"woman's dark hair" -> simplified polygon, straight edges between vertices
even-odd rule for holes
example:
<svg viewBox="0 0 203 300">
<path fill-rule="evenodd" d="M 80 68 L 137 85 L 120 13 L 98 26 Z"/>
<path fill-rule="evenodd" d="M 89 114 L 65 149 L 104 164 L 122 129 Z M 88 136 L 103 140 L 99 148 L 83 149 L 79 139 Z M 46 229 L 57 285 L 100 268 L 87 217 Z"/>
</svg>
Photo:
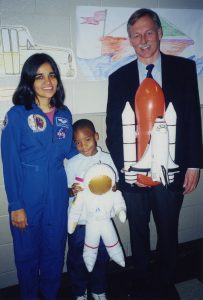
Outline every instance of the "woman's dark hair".
<svg viewBox="0 0 203 300">
<path fill-rule="evenodd" d="M 130 37 L 130 30 L 131 26 L 133 26 L 137 20 L 144 16 L 148 16 L 154 21 L 158 28 L 161 28 L 162 31 L 162 27 L 160 19 L 157 13 L 150 9 L 145 8 L 141 8 L 141 9 L 135 11 L 130 17 L 127 23 L 127 29 L 129 37 Z"/>
<path fill-rule="evenodd" d="M 22 69 L 21 74 L 20 81 L 16 90 L 14 93 L 12 100 L 14 105 L 24 105 L 26 109 L 31 109 L 34 102 L 35 104 L 35 96 L 36 98 L 35 92 L 33 88 L 35 77 L 40 66 L 45 63 L 49 63 L 53 70 L 56 76 L 57 82 L 58 82 L 56 92 L 52 98 L 50 102 L 50 106 L 54 106 L 57 108 L 62 108 L 64 105 L 65 94 L 62 82 L 60 76 L 59 70 L 56 63 L 50 55 L 43 53 L 36 53 L 28 58 L 25 62 Z"/>
<path fill-rule="evenodd" d="M 94 133 L 96 133 L 95 127 L 92 121 L 91 121 L 87 119 L 80 119 L 76 121 L 73 125 L 73 132 L 74 132 L 79 129 L 87 128 L 91 130 Z"/>
</svg>

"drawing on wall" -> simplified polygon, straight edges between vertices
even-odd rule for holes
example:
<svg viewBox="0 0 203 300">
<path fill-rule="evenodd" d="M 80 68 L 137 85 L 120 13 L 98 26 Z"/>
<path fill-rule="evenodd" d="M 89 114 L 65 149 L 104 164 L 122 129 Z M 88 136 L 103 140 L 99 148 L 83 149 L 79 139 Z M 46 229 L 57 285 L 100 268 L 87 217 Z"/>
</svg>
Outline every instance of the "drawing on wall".
<svg viewBox="0 0 203 300">
<path fill-rule="evenodd" d="M 46 53 L 53 57 L 59 67 L 62 78 L 67 79 L 74 79 L 76 76 L 76 63 L 75 58 L 71 49 L 45 45 L 37 44 L 33 41 L 32 37 L 28 29 L 25 26 L 5 25 L 0 27 L 0 90 L 1 112 L 2 110 L 2 106 L 4 101 L 6 101 L 5 106 L 8 110 L 9 103 L 8 103 L 11 99 L 14 91 L 19 81 L 19 77 L 21 72 L 22 67 L 27 58 L 33 54 L 45 52 Z"/>
<path fill-rule="evenodd" d="M 106 8 L 86 6 L 78 6 L 76 11 L 77 29 L 77 60 L 83 72 L 88 80 L 105 80 L 112 73 L 120 67 L 136 59 L 134 51 L 129 42 L 126 29 L 129 16 L 137 9 L 133 8 L 123 8 L 110 7 Z M 195 60 L 197 67 L 197 71 L 198 75 L 203 75 L 203 47 L 199 42 L 202 38 L 198 35 L 203 35 L 203 33 L 200 29 L 203 25 L 203 11 L 199 10 L 187 10 L 157 9 L 156 11 L 160 17 L 163 29 L 163 37 L 161 43 L 161 51 L 167 54 L 183 56 Z"/>
</svg>

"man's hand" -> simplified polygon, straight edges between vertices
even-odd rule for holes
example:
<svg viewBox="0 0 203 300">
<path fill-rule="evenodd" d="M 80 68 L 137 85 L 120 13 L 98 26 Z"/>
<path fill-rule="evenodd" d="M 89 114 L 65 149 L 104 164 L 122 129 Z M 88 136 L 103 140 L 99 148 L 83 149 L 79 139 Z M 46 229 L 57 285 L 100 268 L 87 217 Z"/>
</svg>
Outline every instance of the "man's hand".
<svg viewBox="0 0 203 300">
<path fill-rule="evenodd" d="M 24 229 L 28 226 L 26 213 L 24 209 L 19 209 L 15 211 L 12 211 L 11 214 L 11 219 L 12 225 L 20 229 Z"/>
<path fill-rule="evenodd" d="M 183 185 L 184 191 L 183 193 L 184 195 L 192 192 L 196 187 L 198 183 L 200 174 L 200 170 L 198 169 L 187 169 L 185 176 L 184 184 Z"/>
</svg>

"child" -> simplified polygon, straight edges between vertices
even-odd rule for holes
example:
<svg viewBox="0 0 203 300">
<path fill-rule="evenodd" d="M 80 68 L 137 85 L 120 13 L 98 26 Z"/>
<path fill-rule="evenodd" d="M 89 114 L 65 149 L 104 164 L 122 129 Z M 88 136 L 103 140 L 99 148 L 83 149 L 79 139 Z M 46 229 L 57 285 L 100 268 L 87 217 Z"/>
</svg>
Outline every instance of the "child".
<svg viewBox="0 0 203 300">
<path fill-rule="evenodd" d="M 92 272 L 89 273 L 85 265 L 83 258 L 83 252 L 85 233 L 85 216 L 81 216 L 78 225 L 72 235 L 68 234 L 68 243 L 67 270 L 71 281 L 73 294 L 77 300 L 87 300 L 87 289 L 89 286 L 94 300 L 107 300 L 105 292 L 107 287 L 107 272 L 109 257 L 105 247 L 101 239 L 96 263 Z M 79 183 L 75 183 L 76 179 L 74 178 L 80 178 L 89 167 L 100 162 L 110 165 L 114 170 L 118 179 L 117 171 L 114 164 L 109 154 L 102 151 L 101 148 L 97 147 L 97 142 L 99 137 L 92 122 L 86 119 L 80 119 L 73 124 L 73 137 L 76 147 L 80 154 L 78 154 L 69 160 L 66 169 L 68 180 L 68 188 L 69 186 L 71 196 L 77 195 L 78 191 L 83 190 Z"/>
</svg>

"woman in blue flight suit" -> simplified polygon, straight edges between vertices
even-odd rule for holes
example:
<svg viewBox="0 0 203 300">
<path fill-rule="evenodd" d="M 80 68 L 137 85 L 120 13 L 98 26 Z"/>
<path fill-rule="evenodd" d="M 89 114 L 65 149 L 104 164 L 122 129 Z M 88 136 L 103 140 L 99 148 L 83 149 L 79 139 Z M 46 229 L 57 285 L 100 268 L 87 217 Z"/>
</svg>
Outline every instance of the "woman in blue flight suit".
<svg viewBox="0 0 203 300">
<path fill-rule="evenodd" d="M 10 213 L 10 223 L 13 240 L 16 267 L 23 300 L 34 300 L 39 299 L 39 291 L 46 300 L 56 300 L 60 284 L 60 280 L 63 267 L 67 228 L 67 209 L 68 205 L 67 180 L 63 164 L 64 159 L 70 157 L 76 152 L 72 142 L 72 117 L 68 108 L 63 104 L 65 96 L 58 68 L 53 59 L 46 54 L 35 54 L 28 58 L 23 67 L 20 82 L 14 94 L 13 99 L 14 106 L 7 112 L 2 133 L 1 144 L 4 178 Z"/>
</svg>

